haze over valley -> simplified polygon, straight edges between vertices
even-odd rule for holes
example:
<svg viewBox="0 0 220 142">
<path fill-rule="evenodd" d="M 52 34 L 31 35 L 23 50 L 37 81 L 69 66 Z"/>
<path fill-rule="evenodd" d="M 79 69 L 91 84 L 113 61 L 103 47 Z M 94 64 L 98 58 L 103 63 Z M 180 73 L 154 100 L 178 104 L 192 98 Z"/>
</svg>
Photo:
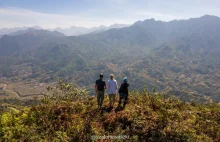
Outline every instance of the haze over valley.
<svg viewBox="0 0 220 142">
<path fill-rule="evenodd" d="M 25 28 L 8 33 L 0 38 L 0 60 L 1 80 L 7 80 L 16 86 L 17 83 L 22 84 L 35 84 L 35 88 L 40 88 L 41 85 L 53 84 L 59 78 L 63 78 L 73 83 L 77 86 L 84 87 L 93 92 L 94 81 L 100 72 L 104 72 L 106 81 L 110 73 L 113 73 L 120 82 L 123 76 L 127 76 L 132 85 L 131 89 L 141 90 L 145 86 L 150 90 L 155 87 L 160 91 L 175 95 L 186 101 L 206 101 L 210 99 L 215 101 L 219 101 L 220 85 L 219 83 L 220 79 L 220 40 L 220 18 L 216 16 L 206 15 L 201 17 L 184 20 L 175 20 L 168 22 L 159 21 L 152 19 L 147 19 L 143 21 L 138 21 L 131 25 L 121 25 L 116 28 L 111 27 L 98 30 L 90 31 L 78 36 L 65 36 L 72 34 L 64 33 L 71 30 L 67 29 L 48 30 L 43 29 L 37 26 L 30 28 Z"/>
<path fill-rule="evenodd" d="M 76 36 L 85 34 L 94 33 L 102 32 L 110 29 L 117 28 L 127 27 L 130 25 L 122 24 L 114 24 L 112 25 L 107 27 L 102 25 L 98 27 L 87 28 L 83 27 L 78 27 L 74 26 L 67 28 L 63 28 L 57 27 L 53 29 L 44 29 L 38 26 L 28 27 L 22 27 L 8 28 L 4 28 L 0 29 L 0 36 L 7 35 L 13 35 L 18 34 L 22 32 L 25 32 L 31 29 L 34 30 L 38 30 L 42 29 L 43 30 L 56 31 L 62 33 L 67 36 Z"/>
</svg>

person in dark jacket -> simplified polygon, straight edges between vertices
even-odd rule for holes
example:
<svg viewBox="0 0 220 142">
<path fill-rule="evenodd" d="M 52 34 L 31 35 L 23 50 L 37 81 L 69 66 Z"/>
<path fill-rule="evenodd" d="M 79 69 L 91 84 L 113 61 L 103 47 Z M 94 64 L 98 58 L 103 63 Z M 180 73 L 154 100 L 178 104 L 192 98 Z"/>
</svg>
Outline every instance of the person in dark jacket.
<svg viewBox="0 0 220 142">
<path fill-rule="evenodd" d="M 123 106 L 124 108 L 127 103 L 128 99 L 128 89 L 129 85 L 127 79 L 127 77 L 124 77 L 123 80 L 123 82 L 120 87 L 119 92 L 120 97 L 119 100 L 119 107 L 121 105 L 122 101 L 123 99 L 124 101 L 124 102 Z"/>
<path fill-rule="evenodd" d="M 98 108 L 101 109 L 104 99 L 104 95 L 106 87 L 106 83 L 103 79 L 103 75 L 101 72 L 100 77 L 100 79 L 96 80 L 95 85 L 95 89 L 97 94 L 97 98 Z"/>
</svg>

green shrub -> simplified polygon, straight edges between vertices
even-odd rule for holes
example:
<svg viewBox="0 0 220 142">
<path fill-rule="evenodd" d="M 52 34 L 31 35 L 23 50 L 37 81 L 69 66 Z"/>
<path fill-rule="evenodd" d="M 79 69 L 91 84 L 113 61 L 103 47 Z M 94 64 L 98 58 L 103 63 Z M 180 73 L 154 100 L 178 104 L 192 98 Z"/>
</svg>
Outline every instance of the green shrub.
<svg viewBox="0 0 220 142">
<path fill-rule="evenodd" d="M 161 93 L 154 91 L 154 93 L 149 93 L 145 87 L 142 92 L 130 92 L 129 98 L 129 102 L 124 110 L 118 111 L 104 112 L 97 110 L 96 97 L 90 96 L 86 90 L 79 89 L 70 84 L 60 80 L 58 84 L 55 88 L 48 87 L 48 94 L 44 96 L 39 105 L 36 105 L 29 108 L 25 107 L 22 109 L 12 109 L 8 112 L 4 112 L 0 117 L 0 141 L 48 141 L 91 141 L 92 136 L 96 135 L 99 136 L 114 136 L 125 135 L 129 136 L 129 139 L 135 141 L 142 140 L 155 142 L 160 141 L 170 142 L 171 141 L 220 141 L 220 106 L 214 103 L 210 104 L 199 104 L 185 103 L 174 97 L 165 98 Z M 104 105 L 105 107 L 108 103 L 108 99 L 105 98 Z"/>
</svg>

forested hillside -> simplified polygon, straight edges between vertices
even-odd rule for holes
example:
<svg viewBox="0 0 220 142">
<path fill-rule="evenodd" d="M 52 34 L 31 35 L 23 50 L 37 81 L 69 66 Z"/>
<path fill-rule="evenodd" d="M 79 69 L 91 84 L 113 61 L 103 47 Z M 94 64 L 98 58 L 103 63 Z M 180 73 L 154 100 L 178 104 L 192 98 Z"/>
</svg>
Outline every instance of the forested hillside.
<svg viewBox="0 0 220 142">
<path fill-rule="evenodd" d="M 55 82 L 59 76 L 73 82 L 74 84 L 82 87 L 86 86 L 90 90 L 92 90 L 93 85 L 100 72 L 104 72 L 106 81 L 110 73 L 115 74 L 117 80 L 120 82 L 122 77 L 127 76 L 131 84 L 131 89 L 135 89 L 140 90 L 144 85 L 152 89 L 154 85 L 158 90 L 173 94 L 187 101 L 205 101 L 212 98 L 215 101 L 219 101 L 220 85 L 220 64 L 219 60 L 220 56 L 220 17 L 206 15 L 202 17 L 184 20 L 166 22 L 151 20 L 139 21 L 128 27 L 117 29 L 112 29 L 104 32 L 88 34 L 89 35 L 67 37 L 60 33 L 41 30 L 31 30 L 19 35 L 3 36 L 0 40 L 0 69 L 1 71 L 0 76 L 16 82 L 33 82 L 48 83 Z"/>
</svg>

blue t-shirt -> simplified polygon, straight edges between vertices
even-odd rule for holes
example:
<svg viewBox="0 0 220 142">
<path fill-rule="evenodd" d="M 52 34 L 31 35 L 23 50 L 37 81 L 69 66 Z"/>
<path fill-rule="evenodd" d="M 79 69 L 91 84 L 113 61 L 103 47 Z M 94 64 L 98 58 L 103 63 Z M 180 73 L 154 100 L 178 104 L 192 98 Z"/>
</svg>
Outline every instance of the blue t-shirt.
<svg viewBox="0 0 220 142">
<path fill-rule="evenodd" d="M 105 81 L 104 81 L 101 79 L 97 80 L 96 79 L 96 84 L 98 91 L 104 91 L 104 89 L 106 85 Z"/>
</svg>

